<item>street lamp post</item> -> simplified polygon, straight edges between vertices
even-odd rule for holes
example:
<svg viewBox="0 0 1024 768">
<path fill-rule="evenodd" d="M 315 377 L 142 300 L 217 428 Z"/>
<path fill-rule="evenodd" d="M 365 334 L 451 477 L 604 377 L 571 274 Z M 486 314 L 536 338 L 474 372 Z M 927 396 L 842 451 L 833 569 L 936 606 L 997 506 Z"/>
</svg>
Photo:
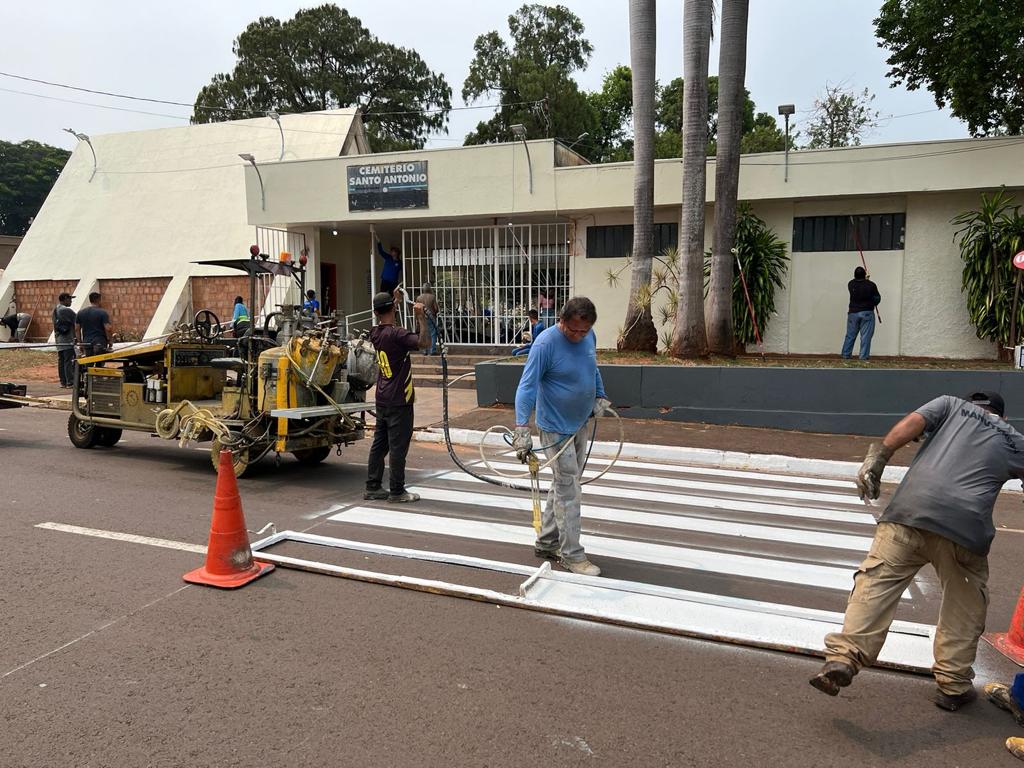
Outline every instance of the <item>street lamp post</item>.
<svg viewBox="0 0 1024 768">
<path fill-rule="evenodd" d="M 261 194 L 261 210 L 265 210 L 265 190 L 261 174 L 253 155 L 248 153 L 242 153 L 237 155 L 243 160 L 251 164 L 257 174 L 260 186 Z"/>
<path fill-rule="evenodd" d="M 283 159 L 285 146 L 285 142 L 280 114 L 276 111 L 270 111 L 266 115 L 276 123 L 280 133 L 280 150 L 279 161 Z"/>
<path fill-rule="evenodd" d="M 70 128 L 66 128 L 62 131 L 69 133 L 80 141 L 86 142 L 89 147 L 93 157 L 94 163 L 93 171 L 87 183 L 91 183 L 97 171 L 98 166 L 96 153 L 89 136 L 83 133 L 79 133 Z"/>
<path fill-rule="evenodd" d="M 795 113 L 795 106 L 792 104 L 783 104 L 778 107 L 778 113 L 784 117 L 785 125 L 785 145 L 784 149 L 785 153 L 784 168 L 784 182 L 788 182 L 788 160 L 790 144 L 789 122 L 790 116 Z"/>
</svg>

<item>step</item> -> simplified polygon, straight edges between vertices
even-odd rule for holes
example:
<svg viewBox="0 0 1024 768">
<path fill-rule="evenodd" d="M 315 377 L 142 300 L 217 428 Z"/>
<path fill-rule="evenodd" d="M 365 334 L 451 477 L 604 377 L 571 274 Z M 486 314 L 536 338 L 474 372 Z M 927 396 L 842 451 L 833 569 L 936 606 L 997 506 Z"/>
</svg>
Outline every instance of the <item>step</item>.
<svg viewBox="0 0 1024 768">
<path fill-rule="evenodd" d="M 420 364 L 418 365 L 414 364 L 412 368 L 414 375 L 440 375 L 444 372 L 439 364 Z M 448 373 L 450 378 L 455 378 L 466 374 L 475 372 L 474 366 L 456 366 L 448 365 Z"/>
</svg>

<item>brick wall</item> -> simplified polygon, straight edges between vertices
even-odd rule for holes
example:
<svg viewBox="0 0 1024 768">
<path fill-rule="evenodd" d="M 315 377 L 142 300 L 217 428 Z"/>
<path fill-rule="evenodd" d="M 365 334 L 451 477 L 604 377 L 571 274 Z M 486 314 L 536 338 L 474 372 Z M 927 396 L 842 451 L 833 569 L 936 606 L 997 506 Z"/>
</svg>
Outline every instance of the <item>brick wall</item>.
<svg viewBox="0 0 1024 768">
<path fill-rule="evenodd" d="M 57 298 L 61 292 L 73 292 L 78 284 L 78 280 L 38 280 L 34 281 L 14 281 L 14 298 L 18 312 L 26 312 L 32 315 L 32 320 L 26 340 L 31 341 L 45 341 L 52 331 L 52 310 L 57 304 Z"/>
<path fill-rule="evenodd" d="M 109 312 L 115 334 L 128 334 L 140 337 L 144 334 L 170 282 L 171 277 L 150 277 L 148 278 L 108 279 L 99 279 L 97 289 L 102 295 L 101 305 Z"/>
<path fill-rule="evenodd" d="M 230 323 L 234 310 L 234 300 L 236 296 L 242 296 L 252 316 L 259 313 L 249 306 L 249 277 L 245 275 L 238 276 L 210 277 L 191 277 L 190 283 L 193 313 L 206 309 L 212 311 L 223 324 Z M 262 307 L 266 297 L 266 287 L 257 283 L 257 308 Z"/>
</svg>

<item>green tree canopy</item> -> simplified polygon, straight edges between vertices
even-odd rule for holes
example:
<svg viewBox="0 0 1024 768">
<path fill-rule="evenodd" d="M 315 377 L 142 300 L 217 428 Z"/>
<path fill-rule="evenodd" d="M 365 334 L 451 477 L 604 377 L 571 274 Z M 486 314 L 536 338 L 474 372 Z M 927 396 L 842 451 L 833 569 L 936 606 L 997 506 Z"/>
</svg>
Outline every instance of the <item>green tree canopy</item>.
<svg viewBox="0 0 1024 768">
<path fill-rule="evenodd" d="M 875 125 L 879 113 L 870 106 L 875 96 L 865 88 L 861 92 L 838 85 L 826 85 L 823 96 L 815 100 L 814 105 L 806 130 L 809 140 L 807 145 L 809 149 L 852 146 L 859 146 L 863 137 Z"/>
<path fill-rule="evenodd" d="M 71 154 L 66 150 L 34 141 L 29 140 L 19 143 L 0 142 L 0 234 L 20 236 L 26 233 L 32 220 L 37 214 Z"/>
<path fill-rule="evenodd" d="M 597 133 L 580 140 L 580 148 L 589 159 L 595 162 L 617 162 L 631 160 L 633 155 L 632 96 L 632 73 L 629 66 L 619 65 L 605 75 L 601 90 L 587 94 L 588 101 L 596 114 L 598 124 Z M 578 135 L 563 137 L 570 143 L 578 139 Z"/>
<path fill-rule="evenodd" d="M 415 51 L 386 43 L 371 34 L 357 18 L 333 4 L 298 11 L 293 18 L 283 22 L 267 15 L 248 25 L 231 47 L 238 60 L 232 72 L 216 74 L 196 97 L 192 123 L 215 122 L 254 116 L 271 111 L 298 113 L 358 105 L 363 108 L 364 122 L 371 144 L 377 151 L 423 147 L 428 134 L 446 129 L 452 91 L 442 74 L 433 72 Z"/>
<path fill-rule="evenodd" d="M 885 0 L 874 23 L 879 45 L 890 52 L 888 75 L 895 85 L 904 85 L 910 90 L 927 87 L 939 107 L 950 106 L 953 114 L 967 123 L 972 135 L 1020 134 L 1024 128 L 1024 1 L 980 2 L 976 0 Z"/>
<path fill-rule="evenodd" d="M 511 125 L 523 123 L 530 138 L 577 136 L 585 132 L 595 135 L 598 129 L 598 116 L 587 97 L 572 78 L 572 73 L 586 66 L 593 48 L 583 36 L 584 28 L 582 21 L 564 6 L 523 5 L 508 18 L 511 48 L 496 30 L 479 36 L 474 43 L 475 54 L 462 90 L 463 99 L 469 104 L 486 95 L 498 96 L 501 106 L 491 119 L 481 123 L 465 139 L 466 144 L 512 141 Z"/>
</svg>

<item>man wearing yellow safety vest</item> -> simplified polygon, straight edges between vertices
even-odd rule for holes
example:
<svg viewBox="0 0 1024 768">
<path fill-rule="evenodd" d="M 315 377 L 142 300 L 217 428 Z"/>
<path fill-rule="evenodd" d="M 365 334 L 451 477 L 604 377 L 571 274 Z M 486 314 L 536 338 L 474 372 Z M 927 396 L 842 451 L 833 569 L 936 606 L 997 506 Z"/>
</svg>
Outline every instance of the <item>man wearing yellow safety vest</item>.
<svg viewBox="0 0 1024 768">
<path fill-rule="evenodd" d="M 556 325 L 545 330 L 533 341 L 516 394 L 516 422 L 512 445 L 520 461 L 527 462 L 533 450 L 529 421 L 534 409 L 544 451 L 549 460 L 557 455 L 552 466 L 553 478 L 541 519 L 541 528 L 535 544 L 535 554 L 540 557 L 557 560 L 572 573 L 600 576 L 600 568 L 588 560 L 581 544 L 581 482 L 587 455 L 587 423 L 591 415 L 600 416 L 610 407 L 596 359 L 596 337 L 592 329 L 597 317 L 594 303 L 586 297 L 574 297 L 565 304 Z"/>
</svg>

